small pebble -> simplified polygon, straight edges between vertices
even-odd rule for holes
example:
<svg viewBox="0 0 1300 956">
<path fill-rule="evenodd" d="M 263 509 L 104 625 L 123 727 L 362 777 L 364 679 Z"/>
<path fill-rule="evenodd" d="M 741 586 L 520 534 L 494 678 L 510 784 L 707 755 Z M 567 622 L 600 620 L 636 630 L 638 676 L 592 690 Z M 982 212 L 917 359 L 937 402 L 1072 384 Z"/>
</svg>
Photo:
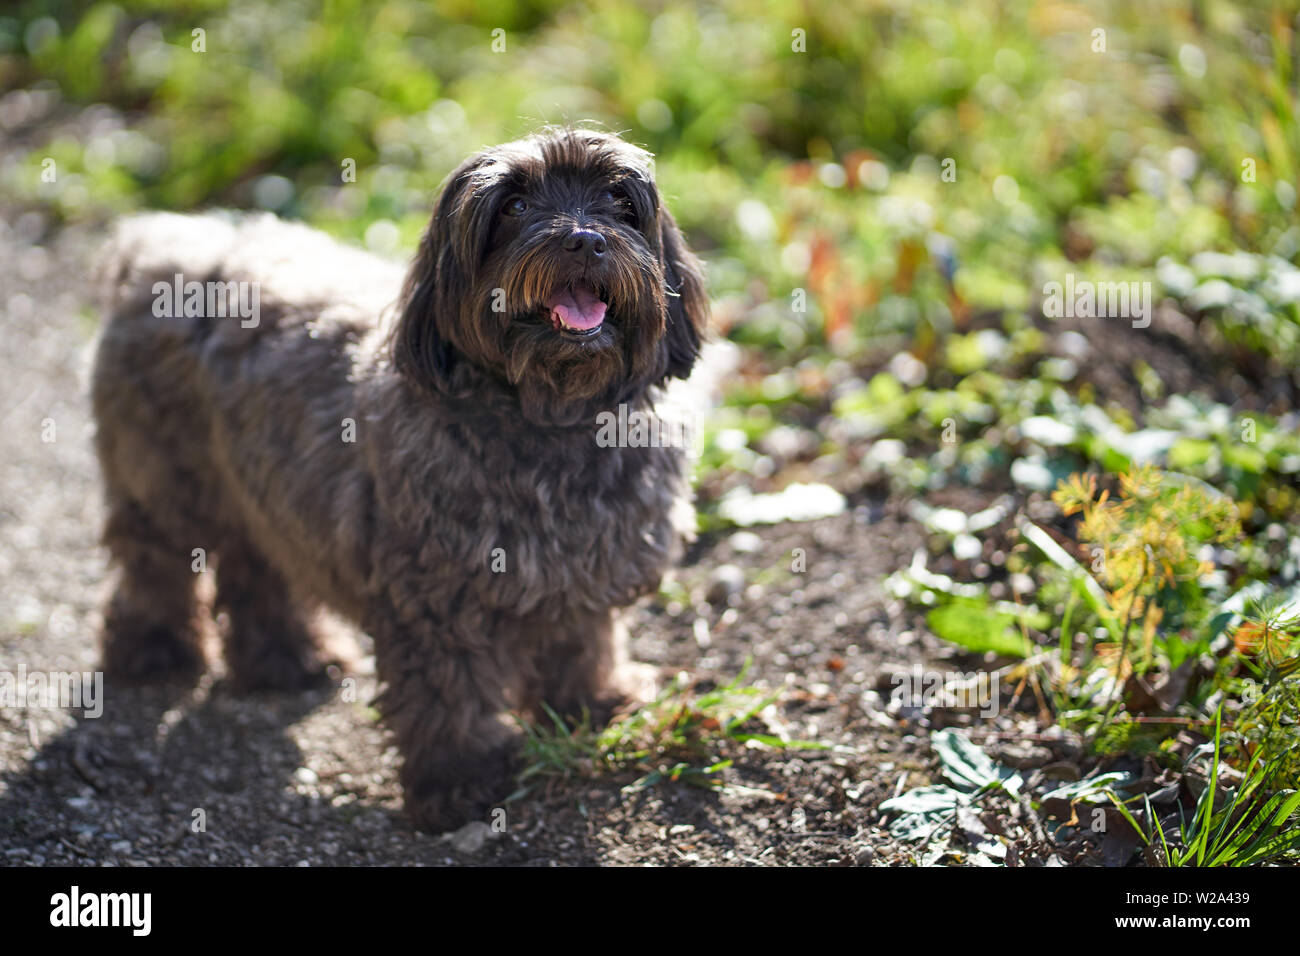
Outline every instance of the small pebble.
<svg viewBox="0 0 1300 956">
<path fill-rule="evenodd" d="M 473 854 L 478 852 L 484 845 L 492 829 L 485 823 L 481 821 L 473 821 L 466 824 L 452 834 L 450 838 L 450 844 L 457 853 L 466 854 Z"/>
<path fill-rule="evenodd" d="M 707 593 L 707 599 L 710 603 L 715 605 L 724 603 L 733 595 L 742 591 L 746 585 L 744 571 L 734 564 L 724 564 L 717 567 L 711 574 L 709 587 Z"/>
</svg>

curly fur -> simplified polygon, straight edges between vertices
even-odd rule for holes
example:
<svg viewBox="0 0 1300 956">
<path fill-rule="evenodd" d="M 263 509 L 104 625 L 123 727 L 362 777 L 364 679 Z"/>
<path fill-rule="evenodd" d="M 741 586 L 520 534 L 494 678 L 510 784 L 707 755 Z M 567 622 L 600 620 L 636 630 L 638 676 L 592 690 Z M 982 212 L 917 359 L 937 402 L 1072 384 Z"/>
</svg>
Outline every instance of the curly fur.
<svg viewBox="0 0 1300 956">
<path fill-rule="evenodd" d="M 119 575 L 104 612 L 103 658 L 110 675 L 140 680 L 193 675 L 205 665 L 197 637 L 204 612 L 219 612 L 230 679 L 240 689 L 301 687 L 319 676 L 322 658 L 311 611 L 324 605 L 357 622 L 374 639 L 383 714 L 402 752 L 406 805 L 418 826 L 441 830 L 482 814 L 506 792 L 517 740 L 506 710 L 535 711 L 543 700 L 563 713 L 608 710 L 619 697 L 616 611 L 656 587 L 690 521 L 681 448 L 598 446 L 596 414 L 622 404 L 651 415 L 660 385 L 690 375 L 708 317 L 700 270 L 656 193 L 648 154 L 611 135 L 576 129 L 550 130 L 475 155 L 449 177 L 404 283 L 392 264 L 275 217 L 147 215 L 122 222 L 102 263 L 108 315 L 97 350 L 92 391 L 108 512 L 104 537 Z M 252 282 L 260 289 L 260 321 L 248 328 L 236 318 L 156 314 L 154 284 L 184 280 Z M 575 341 L 547 320 L 546 297 L 566 282 L 586 282 L 609 302 L 605 322 L 594 336 Z M 215 605 L 200 609 L 191 564 L 196 547 L 216 566 Z M 607 244 L 600 259 L 565 248 L 576 228 L 597 232 Z"/>
</svg>

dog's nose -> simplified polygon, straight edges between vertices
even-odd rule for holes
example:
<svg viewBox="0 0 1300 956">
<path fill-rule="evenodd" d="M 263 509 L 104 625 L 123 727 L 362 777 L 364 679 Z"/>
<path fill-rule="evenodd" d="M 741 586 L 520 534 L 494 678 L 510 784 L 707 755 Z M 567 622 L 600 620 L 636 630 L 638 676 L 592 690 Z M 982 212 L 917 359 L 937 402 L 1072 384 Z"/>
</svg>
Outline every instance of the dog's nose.
<svg viewBox="0 0 1300 956">
<path fill-rule="evenodd" d="M 598 232 L 588 229 L 575 229 L 564 243 L 564 249 L 568 252 L 597 257 L 602 256 L 606 250 L 606 243 L 604 237 Z"/>
</svg>

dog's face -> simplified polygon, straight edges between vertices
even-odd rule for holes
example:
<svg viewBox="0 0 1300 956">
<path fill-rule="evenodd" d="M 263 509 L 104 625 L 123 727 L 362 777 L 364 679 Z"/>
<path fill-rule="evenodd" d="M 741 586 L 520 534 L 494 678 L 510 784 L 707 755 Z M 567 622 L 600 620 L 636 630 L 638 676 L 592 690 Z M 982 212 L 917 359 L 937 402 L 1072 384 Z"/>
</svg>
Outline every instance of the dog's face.
<svg viewBox="0 0 1300 956">
<path fill-rule="evenodd" d="M 524 415 L 536 422 L 566 424 L 580 421 L 669 377 L 688 377 L 707 323 L 707 307 L 698 260 L 689 252 L 655 188 L 649 154 L 609 134 L 580 129 L 549 130 L 481 153 L 461 164 L 445 185 L 407 281 L 393 343 L 396 368 L 426 387 L 451 395 L 465 390 L 472 376 L 486 372 L 517 388 Z"/>
</svg>

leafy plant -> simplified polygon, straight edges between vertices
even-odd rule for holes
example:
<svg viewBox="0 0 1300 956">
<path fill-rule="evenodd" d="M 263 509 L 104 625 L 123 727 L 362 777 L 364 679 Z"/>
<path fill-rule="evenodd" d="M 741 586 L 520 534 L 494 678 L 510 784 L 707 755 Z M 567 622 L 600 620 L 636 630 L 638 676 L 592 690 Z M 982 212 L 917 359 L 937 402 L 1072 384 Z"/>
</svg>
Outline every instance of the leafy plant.
<svg viewBox="0 0 1300 956">
<path fill-rule="evenodd" d="M 898 815 L 890 825 L 890 832 L 901 839 L 920 843 L 922 865 L 934 864 L 949 851 L 949 838 L 954 832 L 962 831 L 973 850 L 983 858 L 1005 855 L 1005 848 L 986 831 L 971 811 L 992 795 L 999 794 L 1015 799 L 1021 794 L 1025 782 L 1018 772 L 998 764 L 967 736 L 955 730 L 947 729 L 933 732 L 929 742 L 940 760 L 941 772 L 952 784 L 935 784 L 914 789 L 880 803 L 881 812 Z"/>
<path fill-rule="evenodd" d="M 1113 713 L 1128 674 L 1150 671 L 1160 651 L 1170 669 L 1209 646 L 1205 627 L 1211 609 L 1201 580 L 1213 567 L 1198 556 L 1202 544 L 1230 542 L 1240 537 L 1241 529 L 1233 501 L 1201 482 L 1144 465 L 1119 477 L 1120 494 L 1113 499 L 1108 490 L 1098 491 L 1095 475 L 1074 475 L 1053 493 L 1053 499 L 1066 515 L 1080 514 L 1079 539 L 1099 547 L 1097 573 L 1104 587 L 1111 620 L 1120 622 L 1119 645 L 1107 647 L 1102 657 L 1113 659 L 1114 687 L 1111 705 L 1101 723 L 1104 727 Z M 1131 652 L 1135 635 L 1141 652 L 1135 657 Z"/>
<path fill-rule="evenodd" d="M 1217 712 L 1212 743 L 1212 756 L 1207 780 L 1189 820 L 1180 815 L 1178 833 L 1172 845 L 1153 811 L 1148 797 L 1143 797 L 1146 825 L 1139 822 L 1126 804 L 1111 792 L 1111 798 L 1120 814 L 1131 824 L 1157 861 L 1167 866 L 1251 866 L 1273 862 L 1300 850 L 1300 792 L 1292 789 L 1271 790 L 1281 768 L 1281 755 L 1276 752 L 1266 759 L 1261 751 L 1248 763 L 1240 783 L 1229 790 L 1225 800 L 1218 801 L 1221 771 L 1222 717 L 1222 708 Z M 1204 754 L 1206 748 L 1199 748 L 1188 762 Z"/>
<path fill-rule="evenodd" d="M 1283 596 L 1275 595 L 1251 606 L 1245 614 L 1245 620 L 1234 630 L 1234 644 L 1243 668 L 1250 675 L 1241 690 L 1243 704 L 1234 721 L 1229 753 L 1240 763 L 1262 754 L 1274 764 L 1280 783 L 1300 789 L 1300 753 L 1295 746 L 1300 737 L 1300 628 L 1300 615 Z"/>
</svg>

